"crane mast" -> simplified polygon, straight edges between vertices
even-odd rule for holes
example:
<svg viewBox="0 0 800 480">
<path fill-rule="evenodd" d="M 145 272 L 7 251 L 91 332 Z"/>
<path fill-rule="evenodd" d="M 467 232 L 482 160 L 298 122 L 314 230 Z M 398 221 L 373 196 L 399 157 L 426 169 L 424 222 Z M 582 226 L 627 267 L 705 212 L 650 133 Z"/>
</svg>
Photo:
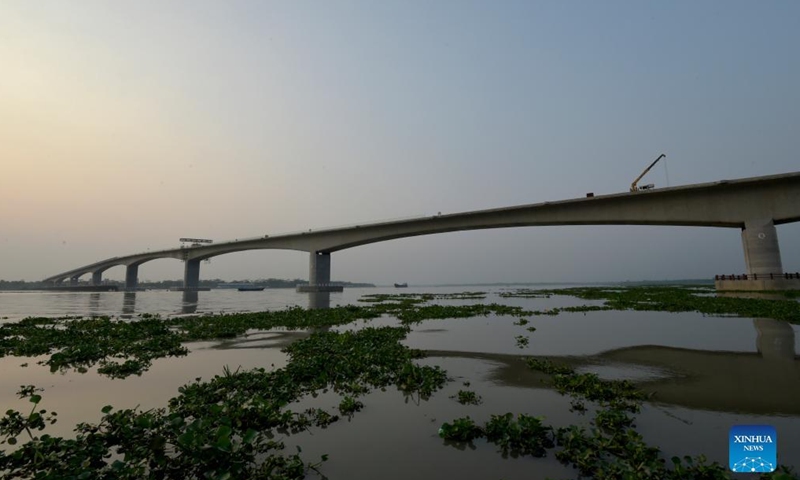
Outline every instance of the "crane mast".
<svg viewBox="0 0 800 480">
<path fill-rule="evenodd" d="M 646 190 L 654 188 L 653 184 L 644 185 L 640 187 L 637 186 L 638 183 L 661 159 L 666 157 L 666 154 L 662 154 L 646 168 L 632 183 L 630 189 L 631 192 L 635 192 L 641 190 Z"/>
</svg>

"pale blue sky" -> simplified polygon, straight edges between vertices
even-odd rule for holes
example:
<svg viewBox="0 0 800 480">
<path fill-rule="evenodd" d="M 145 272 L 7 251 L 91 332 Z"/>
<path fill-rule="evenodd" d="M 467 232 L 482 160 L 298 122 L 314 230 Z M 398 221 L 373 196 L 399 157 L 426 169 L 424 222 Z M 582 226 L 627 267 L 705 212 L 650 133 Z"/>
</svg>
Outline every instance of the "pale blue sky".
<svg viewBox="0 0 800 480">
<path fill-rule="evenodd" d="M 800 2 L 757 2 L 252 2 L 61 2 L 9 1 L 0 3 L 0 252 L 1 278 L 34 280 L 108 257 L 175 246 L 183 236 L 221 240 L 336 225 L 539 202 L 622 191 L 659 153 L 666 153 L 671 186 L 800 170 Z M 582 281 L 703 277 L 745 271 L 740 236 L 737 230 L 664 227 L 545 227 L 457 233 L 392 241 L 333 254 L 333 278 L 354 281 L 427 283 L 525 281 Z M 201 269 L 201 278 L 306 277 L 307 256 L 298 252 L 251 252 L 218 257 Z M 778 227 L 785 269 L 800 270 L 800 225 Z M 180 278 L 182 264 L 162 259 L 141 266 L 140 279 Z M 660 164 L 645 181 L 665 186 L 667 173 Z M 110 278 L 124 277 L 120 266 L 107 272 Z"/>
</svg>

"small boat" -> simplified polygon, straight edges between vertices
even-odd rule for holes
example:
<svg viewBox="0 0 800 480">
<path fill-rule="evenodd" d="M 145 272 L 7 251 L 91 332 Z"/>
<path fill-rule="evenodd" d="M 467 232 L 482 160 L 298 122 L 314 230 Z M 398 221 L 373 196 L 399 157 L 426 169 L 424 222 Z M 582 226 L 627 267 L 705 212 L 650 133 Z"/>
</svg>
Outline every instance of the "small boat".
<svg viewBox="0 0 800 480">
<path fill-rule="evenodd" d="M 408 284 L 406 283 L 395 283 L 394 286 L 396 288 L 407 288 L 408 286 Z"/>
<path fill-rule="evenodd" d="M 266 288 L 264 287 L 250 286 L 241 286 L 243 287 L 238 287 L 238 291 L 262 291 Z"/>
</svg>

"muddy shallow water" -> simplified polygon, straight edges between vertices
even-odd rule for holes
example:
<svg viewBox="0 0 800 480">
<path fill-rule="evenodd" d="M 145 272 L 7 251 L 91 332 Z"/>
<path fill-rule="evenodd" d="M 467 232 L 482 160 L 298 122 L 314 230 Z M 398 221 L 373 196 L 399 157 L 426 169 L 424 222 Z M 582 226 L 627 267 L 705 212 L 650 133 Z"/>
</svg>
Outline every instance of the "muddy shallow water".
<svg viewBox="0 0 800 480">
<path fill-rule="evenodd" d="M 404 344 L 429 352 L 422 363 L 444 367 L 453 380 L 427 400 L 405 396 L 393 388 L 372 392 L 360 400 L 366 405 L 361 412 L 328 427 L 285 438 L 287 445 L 301 444 L 305 460 L 313 461 L 323 454 L 331 455 L 321 470 L 330 478 L 486 478 L 574 478 L 577 472 L 558 463 L 551 454 L 544 458 L 503 458 L 495 446 L 479 440 L 469 445 L 455 445 L 438 438 L 437 431 L 443 422 L 467 415 L 480 422 L 492 415 L 509 412 L 543 416 L 550 425 L 588 424 L 592 414 L 570 413 L 570 401 L 546 386 L 520 359 L 524 356 L 544 356 L 569 363 L 582 372 L 591 371 L 605 378 L 628 378 L 655 395 L 635 421 L 646 441 L 661 448 L 665 457 L 701 454 L 727 465 L 729 427 L 740 424 L 769 424 L 778 430 L 778 462 L 800 468 L 800 372 L 798 327 L 776 320 L 709 316 L 693 313 L 599 311 L 528 317 L 529 323 L 519 326 L 519 318 L 495 316 L 425 321 L 414 325 Z M 41 407 L 59 411 L 59 422 L 48 429 L 51 434 L 68 435 L 77 421 L 98 421 L 102 406 L 154 408 L 165 405 L 184 383 L 222 373 L 223 366 L 281 368 L 287 359 L 280 349 L 308 332 L 258 332 L 237 340 L 188 343 L 191 352 L 187 357 L 159 359 L 140 377 L 112 381 L 94 373 L 51 373 L 32 358 L 1 358 L 0 409 L 26 407 L 14 394 L 22 383 L 45 387 Z M 185 302 L 178 292 L 103 293 L 0 293 L 0 315 L 10 321 L 32 315 L 93 315 L 134 316 L 145 312 L 173 315 L 195 312 L 252 311 L 321 302 L 286 289 L 260 292 L 211 291 Z M 603 303 L 559 295 L 548 298 L 500 298 L 501 288 L 430 288 L 418 289 L 351 289 L 329 297 L 331 306 L 354 303 L 364 294 L 387 293 L 487 291 L 485 300 L 439 300 L 447 304 L 500 303 L 538 310 L 567 306 Z M 470 389 L 482 397 L 482 405 L 461 405 L 452 398 L 460 389 Z M 295 411 L 311 406 L 336 406 L 338 399 L 322 395 L 301 400 Z M 339 330 L 362 328 L 366 325 L 396 325 L 396 319 L 384 318 L 335 328 Z M 518 336 L 528 337 L 528 344 L 521 349 Z"/>
</svg>

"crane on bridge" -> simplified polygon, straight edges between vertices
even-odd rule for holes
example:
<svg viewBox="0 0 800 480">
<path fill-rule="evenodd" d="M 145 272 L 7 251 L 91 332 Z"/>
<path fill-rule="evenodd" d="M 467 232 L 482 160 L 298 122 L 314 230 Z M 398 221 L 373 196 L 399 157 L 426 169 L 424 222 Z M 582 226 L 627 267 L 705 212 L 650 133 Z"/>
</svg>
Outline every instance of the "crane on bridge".
<svg viewBox="0 0 800 480">
<path fill-rule="evenodd" d="M 630 189 L 631 192 L 635 192 L 641 190 L 648 190 L 653 188 L 656 186 L 653 184 L 647 184 L 640 187 L 636 185 L 661 159 L 666 157 L 666 154 L 662 154 L 646 168 L 632 183 Z"/>
</svg>

